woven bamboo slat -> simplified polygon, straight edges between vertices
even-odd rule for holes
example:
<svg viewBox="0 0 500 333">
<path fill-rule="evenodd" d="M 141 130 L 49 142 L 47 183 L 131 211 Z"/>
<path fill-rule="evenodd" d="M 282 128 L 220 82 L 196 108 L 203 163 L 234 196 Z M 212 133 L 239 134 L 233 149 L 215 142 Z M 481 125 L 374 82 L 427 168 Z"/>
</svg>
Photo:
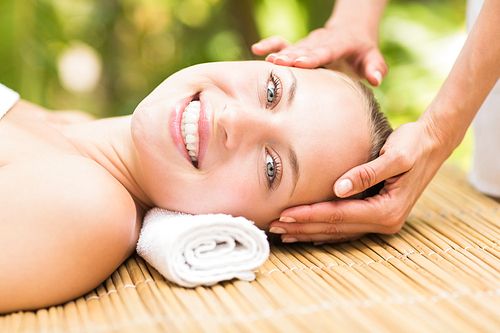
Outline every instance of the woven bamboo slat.
<svg viewBox="0 0 500 333">
<path fill-rule="evenodd" d="M 500 332 L 500 204 L 474 191 L 467 183 L 463 174 L 449 166 L 444 166 L 417 203 L 402 230 L 396 235 L 367 235 L 356 241 L 340 244 L 326 244 L 319 246 L 308 244 L 273 245 L 270 257 L 256 272 L 256 280 L 251 282 L 231 281 L 220 283 L 212 287 L 183 288 L 168 282 L 154 269 L 136 255 L 128 259 L 100 286 L 86 295 L 65 304 L 35 311 L 19 312 L 0 316 L 0 332 L 272 332 L 322 332 L 326 331 L 347 332 L 367 331 L 374 332 L 425 332 L 429 331 L 484 332 Z"/>
</svg>

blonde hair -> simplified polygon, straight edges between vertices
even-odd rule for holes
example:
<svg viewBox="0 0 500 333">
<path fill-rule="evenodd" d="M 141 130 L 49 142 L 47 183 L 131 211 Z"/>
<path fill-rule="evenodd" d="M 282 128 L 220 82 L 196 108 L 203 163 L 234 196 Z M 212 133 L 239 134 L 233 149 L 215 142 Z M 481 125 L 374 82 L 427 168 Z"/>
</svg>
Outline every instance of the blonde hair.
<svg viewBox="0 0 500 333">
<path fill-rule="evenodd" d="M 379 157 L 380 152 L 387 139 L 393 130 L 385 114 L 381 111 L 380 106 L 374 95 L 373 91 L 360 81 L 352 78 L 345 74 L 332 71 L 333 75 L 347 83 L 357 94 L 360 98 L 367 112 L 370 130 L 371 144 L 370 151 L 366 162 L 369 162 Z M 345 199 L 361 199 L 378 194 L 385 182 L 382 182 L 362 192 Z"/>
</svg>

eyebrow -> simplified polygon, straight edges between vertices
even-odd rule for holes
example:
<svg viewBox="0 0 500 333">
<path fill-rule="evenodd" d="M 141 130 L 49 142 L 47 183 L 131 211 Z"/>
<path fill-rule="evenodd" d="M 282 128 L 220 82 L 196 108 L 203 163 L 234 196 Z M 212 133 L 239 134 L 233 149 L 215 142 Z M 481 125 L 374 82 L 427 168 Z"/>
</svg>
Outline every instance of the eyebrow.
<svg viewBox="0 0 500 333">
<path fill-rule="evenodd" d="M 300 172 L 300 169 L 298 160 L 296 152 L 294 148 L 288 142 L 288 151 L 289 161 L 292 167 L 293 175 L 293 185 L 291 189 L 289 197 L 291 198 L 294 192 L 297 185 L 298 180 Z"/>
<path fill-rule="evenodd" d="M 291 189 L 289 197 L 291 198 L 296 188 L 300 172 L 299 162 L 297 156 L 296 152 L 292 145 L 288 142 L 287 144 L 289 161 L 292 168 L 293 174 L 292 179 L 293 177 L 293 185 Z M 290 75 L 291 80 L 291 84 L 288 90 L 288 94 L 287 103 L 289 106 L 293 102 L 296 94 L 297 88 L 297 80 L 291 69 L 287 68 Z"/>
<path fill-rule="evenodd" d="M 287 103 L 290 104 L 292 103 L 295 96 L 296 91 L 297 87 L 297 80 L 295 76 L 290 68 L 287 68 L 288 71 L 291 77 L 291 80 L 292 82 L 288 92 L 288 98 Z"/>
</svg>

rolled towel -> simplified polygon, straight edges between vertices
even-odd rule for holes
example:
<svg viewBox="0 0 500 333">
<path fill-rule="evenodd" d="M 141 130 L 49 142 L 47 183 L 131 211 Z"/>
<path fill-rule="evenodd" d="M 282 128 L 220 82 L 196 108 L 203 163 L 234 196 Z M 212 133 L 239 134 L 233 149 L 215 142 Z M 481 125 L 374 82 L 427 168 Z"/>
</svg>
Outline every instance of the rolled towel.
<svg viewBox="0 0 500 333">
<path fill-rule="evenodd" d="M 221 214 L 191 215 L 169 211 L 158 208 L 152 208 L 145 216 L 137 247 L 138 254 L 163 275 L 167 279 L 183 287 L 210 286 L 222 281 L 236 278 L 248 281 L 255 279 L 254 269 L 263 264 L 269 256 L 269 245 L 265 232 L 259 229 L 250 221 L 242 217 L 233 217 L 229 215 Z"/>
</svg>

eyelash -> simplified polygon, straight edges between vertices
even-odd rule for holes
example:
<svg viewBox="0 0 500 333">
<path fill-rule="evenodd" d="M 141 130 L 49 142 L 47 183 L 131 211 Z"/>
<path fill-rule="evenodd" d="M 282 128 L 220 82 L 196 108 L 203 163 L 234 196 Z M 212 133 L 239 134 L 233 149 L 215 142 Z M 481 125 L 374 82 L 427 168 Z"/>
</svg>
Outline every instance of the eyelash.
<svg viewBox="0 0 500 333">
<path fill-rule="evenodd" d="M 265 150 L 264 173 L 268 180 L 269 189 L 271 190 L 275 190 L 279 184 L 281 179 L 282 171 L 282 167 L 281 162 L 279 158 L 276 154 L 271 154 L 267 148 Z M 268 177 L 267 162 L 267 156 L 270 156 L 272 159 L 274 164 L 275 174 L 273 178 L 271 180 L 269 176 Z"/>
<path fill-rule="evenodd" d="M 273 72 L 275 71 L 271 71 L 269 78 L 266 85 L 266 102 L 267 100 L 266 108 L 269 109 L 273 109 L 279 102 L 281 98 L 281 81 L 279 77 Z M 270 82 L 273 82 L 274 86 L 275 92 L 274 100 L 272 102 L 268 102 L 267 99 L 267 94 L 268 86 Z"/>
</svg>

